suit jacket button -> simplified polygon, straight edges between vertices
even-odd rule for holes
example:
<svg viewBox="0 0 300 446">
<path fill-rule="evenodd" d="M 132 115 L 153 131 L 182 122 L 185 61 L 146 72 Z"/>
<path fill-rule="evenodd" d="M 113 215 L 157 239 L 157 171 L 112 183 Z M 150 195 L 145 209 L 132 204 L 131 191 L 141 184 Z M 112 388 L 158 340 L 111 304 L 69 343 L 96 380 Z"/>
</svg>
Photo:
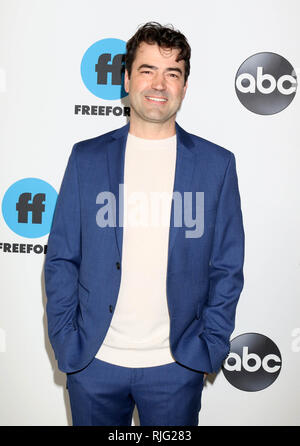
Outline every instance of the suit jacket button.
<svg viewBox="0 0 300 446">
<path fill-rule="evenodd" d="M 112 305 L 109 306 L 109 310 L 112 314 L 113 309 Z"/>
<path fill-rule="evenodd" d="M 119 262 L 116 262 L 117 269 L 121 269 L 119 268 L 121 267 Z"/>
</svg>

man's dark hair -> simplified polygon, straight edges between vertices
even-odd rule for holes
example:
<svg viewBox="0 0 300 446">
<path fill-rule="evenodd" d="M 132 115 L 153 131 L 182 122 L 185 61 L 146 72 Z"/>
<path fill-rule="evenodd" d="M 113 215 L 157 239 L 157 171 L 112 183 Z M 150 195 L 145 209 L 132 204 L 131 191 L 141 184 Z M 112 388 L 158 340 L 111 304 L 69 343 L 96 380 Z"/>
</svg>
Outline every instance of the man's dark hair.
<svg viewBox="0 0 300 446">
<path fill-rule="evenodd" d="M 180 32 L 174 29 L 173 25 L 169 25 L 163 26 L 156 22 L 148 22 L 137 29 L 137 32 L 129 39 L 126 46 L 125 67 L 127 70 L 130 78 L 133 61 L 134 61 L 137 49 L 142 42 L 149 44 L 158 44 L 159 47 L 164 48 L 174 48 L 180 50 L 176 61 L 184 60 L 185 64 L 184 82 L 185 84 L 190 72 L 190 64 L 191 48 L 185 36 Z"/>
</svg>

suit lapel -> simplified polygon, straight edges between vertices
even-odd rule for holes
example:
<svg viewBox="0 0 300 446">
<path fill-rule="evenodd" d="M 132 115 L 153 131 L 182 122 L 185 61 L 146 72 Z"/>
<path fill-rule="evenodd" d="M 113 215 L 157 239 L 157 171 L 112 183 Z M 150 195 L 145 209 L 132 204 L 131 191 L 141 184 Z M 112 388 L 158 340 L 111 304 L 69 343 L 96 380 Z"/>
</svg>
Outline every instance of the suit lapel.
<svg viewBox="0 0 300 446">
<path fill-rule="evenodd" d="M 116 235 L 116 240 L 121 260 L 122 258 L 122 249 L 123 227 L 123 222 L 121 225 L 121 218 L 123 221 L 123 214 L 122 209 L 119 209 L 120 203 L 124 203 L 123 189 L 121 189 L 121 198 L 119 195 L 119 185 L 124 183 L 124 176 L 125 154 L 126 145 L 129 128 L 129 122 L 127 124 L 114 132 L 112 136 L 112 142 L 109 146 L 107 152 L 107 157 L 109 174 L 110 188 L 116 200 L 116 212 L 114 216 L 115 231 Z"/>
<path fill-rule="evenodd" d="M 190 191 L 195 165 L 195 155 L 192 149 L 194 145 L 188 133 L 186 132 L 176 123 L 177 147 L 175 174 L 173 192 L 177 190 L 180 194 L 182 199 L 182 224 L 184 224 L 183 206 L 184 192 Z M 181 227 L 174 226 L 174 200 L 172 200 L 170 227 L 169 236 L 168 259 L 170 258 L 172 250 L 174 246 L 176 237 Z"/>
<path fill-rule="evenodd" d="M 120 259 L 122 259 L 123 223 L 123 210 L 120 205 L 124 202 L 123 189 L 119 190 L 119 185 L 124 183 L 125 154 L 127 138 L 129 130 L 129 123 L 117 130 L 112 135 L 112 141 L 107 150 L 107 158 L 109 175 L 110 189 L 116 199 L 116 211 L 114 217 L 116 240 L 120 255 Z M 173 188 L 173 192 L 178 191 L 181 195 L 183 204 L 184 192 L 189 191 L 192 181 L 195 163 L 195 155 L 192 149 L 193 145 L 191 137 L 176 122 L 176 131 L 177 139 L 176 156 L 175 175 Z M 172 200 L 170 224 L 169 236 L 168 259 L 169 259 L 177 235 L 180 228 L 174 225 L 174 200 Z"/>
</svg>

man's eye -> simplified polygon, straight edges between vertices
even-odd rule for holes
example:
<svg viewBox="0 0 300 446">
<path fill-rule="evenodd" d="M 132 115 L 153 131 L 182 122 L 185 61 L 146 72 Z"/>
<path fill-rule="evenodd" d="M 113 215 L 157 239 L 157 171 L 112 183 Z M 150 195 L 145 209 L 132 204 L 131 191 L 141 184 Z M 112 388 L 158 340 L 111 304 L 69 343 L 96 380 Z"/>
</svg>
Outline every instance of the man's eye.
<svg viewBox="0 0 300 446">
<path fill-rule="evenodd" d="M 178 75 L 174 73 L 170 73 L 170 76 L 174 78 L 178 78 L 179 76 Z"/>
<path fill-rule="evenodd" d="M 142 71 L 142 73 L 149 74 L 151 72 L 149 71 L 146 70 Z"/>
</svg>

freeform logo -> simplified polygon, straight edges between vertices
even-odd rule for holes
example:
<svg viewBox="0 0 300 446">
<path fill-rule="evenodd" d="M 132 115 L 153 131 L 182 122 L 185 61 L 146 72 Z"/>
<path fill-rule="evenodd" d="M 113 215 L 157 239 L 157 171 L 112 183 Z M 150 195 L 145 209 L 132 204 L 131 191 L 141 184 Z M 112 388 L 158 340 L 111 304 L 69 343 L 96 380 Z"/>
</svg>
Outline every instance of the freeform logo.
<svg viewBox="0 0 300 446">
<path fill-rule="evenodd" d="M 261 52 L 251 56 L 242 63 L 237 72 L 235 80 L 235 87 L 236 93 L 241 103 L 249 110 L 257 114 L 266 115 L 275 114 L 285 109 L 291 103 L 295 96 L 297 87 L 297 78 L 295 70 L 289 62 L 283 57 L 275 53 L 269 52 Z"/>
<path fill-rule="evenodd" d="M 271 385 L 277 378 L 280 372 L 282 361 L 280 351 L 274 342 L 264 335 L 256 333 L 246 333 L 238 336 L 231 341 L 231 348 L 230 353 L 223 365 L 223 373 L 227 380 L 235 387 L 241 390 L 248 391 L 260 391 Z"/>
<path fill-rule="evenodd" d="M 45 205 L 43 204 L 45 201 L 45 194 L 41 193 L 37 193 L 32 198 L 32 194 L 28 192 L 24 192 L 19 196 L 19 200 L 16 205 L 16 209 L 18 214 L 18 223 L 28 223 L 28 214 L 30 210 L 32 217 L 32 223 L 41 224 L 42 220 L 42 214 L 45 210 Z M 28 202 L 32 200 L 32 204 Z"/>
<path fill-rule="evenodd" d="M 31 238 L 41 237 L 49 233 L 51 225 L 57 197 L 57 193 L 51 185 L 41 179 L 35 178 L 26 178 L 16 182 L 10 186 L 3 197 L 2 206 L 2 212 L 5 222 L 12 231 L 21 236 Z"/>
<path fill-rule="evenodd" d="M 126 51 L 126 42 L 122 40 L 113 38 L 107 38 L 96 42 L 88 48 L 83 57 L 81 64 L 81 73 L 82 79 L 87 89 L 97 97 L 108 100 L 114 100 L 119 99 L 127 95 L 126 91 L 124 89 L 124 58 Z"/>
</svg>

